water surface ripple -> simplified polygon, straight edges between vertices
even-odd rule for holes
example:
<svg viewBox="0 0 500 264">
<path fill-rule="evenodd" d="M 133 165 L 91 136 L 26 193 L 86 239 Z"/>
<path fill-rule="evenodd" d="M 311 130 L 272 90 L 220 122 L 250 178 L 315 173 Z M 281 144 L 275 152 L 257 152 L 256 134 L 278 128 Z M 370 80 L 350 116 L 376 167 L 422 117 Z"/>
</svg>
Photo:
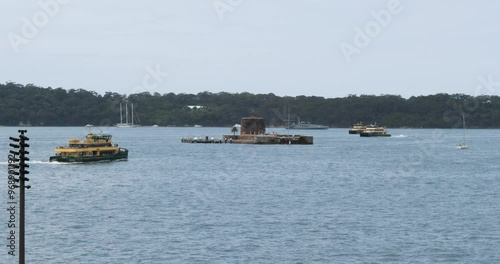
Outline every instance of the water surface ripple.
<svg viewBox="0 0 500 264">
<path fill-rule="evenodd" d="M 55 146 L 66 144 L 69 138 L 81 138 L 86 134 L 83 128 L 49 128 L 33 127 L 27 129 L 30 140 L 30 174 L 32 189 L 26 191 L 26 262 L 34 264 L 65 263 L 500 263 L 500 187 L 499 178 L 500 134 L 498 130 L 468 130 L 470 150 L 455 150 L 462 136 L 462 130 L 392 129 L 392 138 L 363 138 L 347 134 L 347 129 L 331 129 L 324 131 L 297 131 L 293 133 L 314 135 L 314 146 L 212 144 L 193 144 L 179 143 L 182 136 L 218 136 L 231 133 L 229 128 L 160 128 L 141 127 L 130 129 L 96 128 L 113 134 L 115 142 L 130 150 L 128 161 L 90 164 L 56 164 L 46 162 Z M 17 136 L 17 128 L 0 127 L 0 140 L 6 159 L 0 164 L 5 176 L 0 201 L 6 206 L 8 136 Z M 7 255 L 5 245 L 0 257 L 0 263 L 17 263 L 17 259 Z M 2 216 L 2 237 L 7 238 L 6 214 Z M 283 133 L 288 131 L 280 128 L 268 130 Z"/>
</svg>

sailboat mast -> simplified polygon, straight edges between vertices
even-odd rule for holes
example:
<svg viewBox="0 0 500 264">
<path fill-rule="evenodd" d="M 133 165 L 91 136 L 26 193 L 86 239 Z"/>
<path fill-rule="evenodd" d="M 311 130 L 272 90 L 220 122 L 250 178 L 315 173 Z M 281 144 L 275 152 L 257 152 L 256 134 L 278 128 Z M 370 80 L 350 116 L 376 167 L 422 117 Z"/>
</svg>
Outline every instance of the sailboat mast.
<svg viewBox="0 0 500 264">
<path fill-rule="evenodd" d="M 466 114 L 462 113 L 463 123 L 463 139 L 460 144 L 457 145 L 457 148 L 460 149 L 467 149 L 469 148 L 467 144 L 466 143 L 466 130 L 465 115 Z"/>
<path fill-rule="evenodd" d="M 126 103 L 125 111 L 126 119 L 126 124 L 129 124 L 128 115 L 128 103 Z"/>
<path fill-rule="evenodd" d="M 463 113 L 463 134 L 464 132 L 463 139 L 465 145 L 466 134 L 465 136 L 466 131 L 465 116 Z"/>
<path fill-rule="evenodd" d="M 131 103 L 131 123 L 133 127 L 134 121 L 134 112 L 133 103 Z"/>
<path fill-rule="evenodd" d="M 122 103 L 120 103 L 120 124 L 123 124 L 122 111 Z"/>
<path fill-rule="evenodd" d="M 288 107 L 288 116 L 287 120 L 288 126 L 287 124 L 289 130 L 290 128 L 290 107 Z"/>
</svg>

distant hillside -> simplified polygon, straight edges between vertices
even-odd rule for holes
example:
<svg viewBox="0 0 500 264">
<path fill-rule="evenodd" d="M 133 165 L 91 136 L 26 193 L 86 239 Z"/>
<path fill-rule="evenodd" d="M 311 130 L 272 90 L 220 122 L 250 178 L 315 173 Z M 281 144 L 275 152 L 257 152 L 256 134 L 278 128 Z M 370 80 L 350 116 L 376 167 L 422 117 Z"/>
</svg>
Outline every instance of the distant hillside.
<svg viewBox="0 0 500 264">
<path fill-rule="evenodd" d="M 111 92 L 101 95 L 95 92 L 79 89 L 45 88 L 32 85 L 23 85 L 11 83 L 0 84 L 0 125 L 9 126 L 16 126 L 20 124 L 29 124 L 35 126 L 82 126 L 86 124 L 93 124 L 97 126 L 110 126 L 120 121 L 119 106 L 121 102 L 133 103 L 142 125 L 185 126 L 201 125 L 206 126 L 230 126 L 240 122 L 241 117 L 249 116 L 253 112 L 265 118 L 268 126 L 283 126 L 287 124 L 289 106 L 291 122 L 299 118 L 303 121 L 335 127 L 348 127 L 359 121 L 393 127 L 452 128 L 461 126 L 461 114 L 466 113 L 468 127 L 485 128 L 500 128 L 500 98 L 496 96 L 472 96 L 461 94 L 441 94 L 413 97 L 406 99 L 396 95 L 352 95 L 342 98 L 327 98 L 312 96 L 282 97 L 272 94 L 230 93 L 222 92 L 218 93 L 202 92 L 195 94 L 160 94 L 140 93 L 126 96 Z"/>
</svg>

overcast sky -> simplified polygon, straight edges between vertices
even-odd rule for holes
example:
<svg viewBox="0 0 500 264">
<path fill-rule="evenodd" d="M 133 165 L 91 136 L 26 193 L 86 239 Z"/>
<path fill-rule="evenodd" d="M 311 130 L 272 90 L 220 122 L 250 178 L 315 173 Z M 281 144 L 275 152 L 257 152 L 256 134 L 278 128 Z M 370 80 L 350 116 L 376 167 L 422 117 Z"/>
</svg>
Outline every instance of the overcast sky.
<svg viewBox="0 0 500 264">
<path fill-rule="evenodd" d="M 245 92 L 295 96 L 299 95 L 333 97 L 343 97 L 350 94 L 397 94 L 405 97 L 440 93 L 491 94 L 500 96 L 500 1 L 473 0 L 351 0 L 347 1 L 327 0 L 144 0 L 140 1 L 96 0 L 39 0 L 35 1 L 2 1 L 0 5 L 0 82 L 32 83 L 44 87 L 91 90 L 103 94 L 107 91 L 129 94 L 147 91 L 152 93 Z"/>
</svg>

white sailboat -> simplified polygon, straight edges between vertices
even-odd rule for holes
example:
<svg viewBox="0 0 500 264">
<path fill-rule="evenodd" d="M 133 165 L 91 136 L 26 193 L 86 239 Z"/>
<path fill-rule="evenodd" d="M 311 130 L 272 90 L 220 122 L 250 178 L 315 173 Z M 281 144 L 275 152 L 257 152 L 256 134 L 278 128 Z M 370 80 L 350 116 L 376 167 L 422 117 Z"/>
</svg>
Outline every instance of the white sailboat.
<svg viewBox="0 0 500 264">
<path fill-rule="evenodd" d="M 466 143 L 466 127 L 465 120 L 465 116 L 463 113 L 463 140 L 458 144 L 457 145 L 457 149 L 467 149 L 469 148 L 467 144 Z"/>
<path fill-rule="evenodd" d="M 139 124 L 134 124 L 134 111 L 133 104 L 131 104 L 131 109 L 132 111 L 130 121 L 129 123 L 128 104 L 129 103 L 126 103 L 125 110 L 125 124 L 123 121 L 122 109 L 122 105 L 120 102 L 120 123 L 117 123 L 114 127 L 125 128 L 137 127 L 138 125 Z"/>
</svg>

